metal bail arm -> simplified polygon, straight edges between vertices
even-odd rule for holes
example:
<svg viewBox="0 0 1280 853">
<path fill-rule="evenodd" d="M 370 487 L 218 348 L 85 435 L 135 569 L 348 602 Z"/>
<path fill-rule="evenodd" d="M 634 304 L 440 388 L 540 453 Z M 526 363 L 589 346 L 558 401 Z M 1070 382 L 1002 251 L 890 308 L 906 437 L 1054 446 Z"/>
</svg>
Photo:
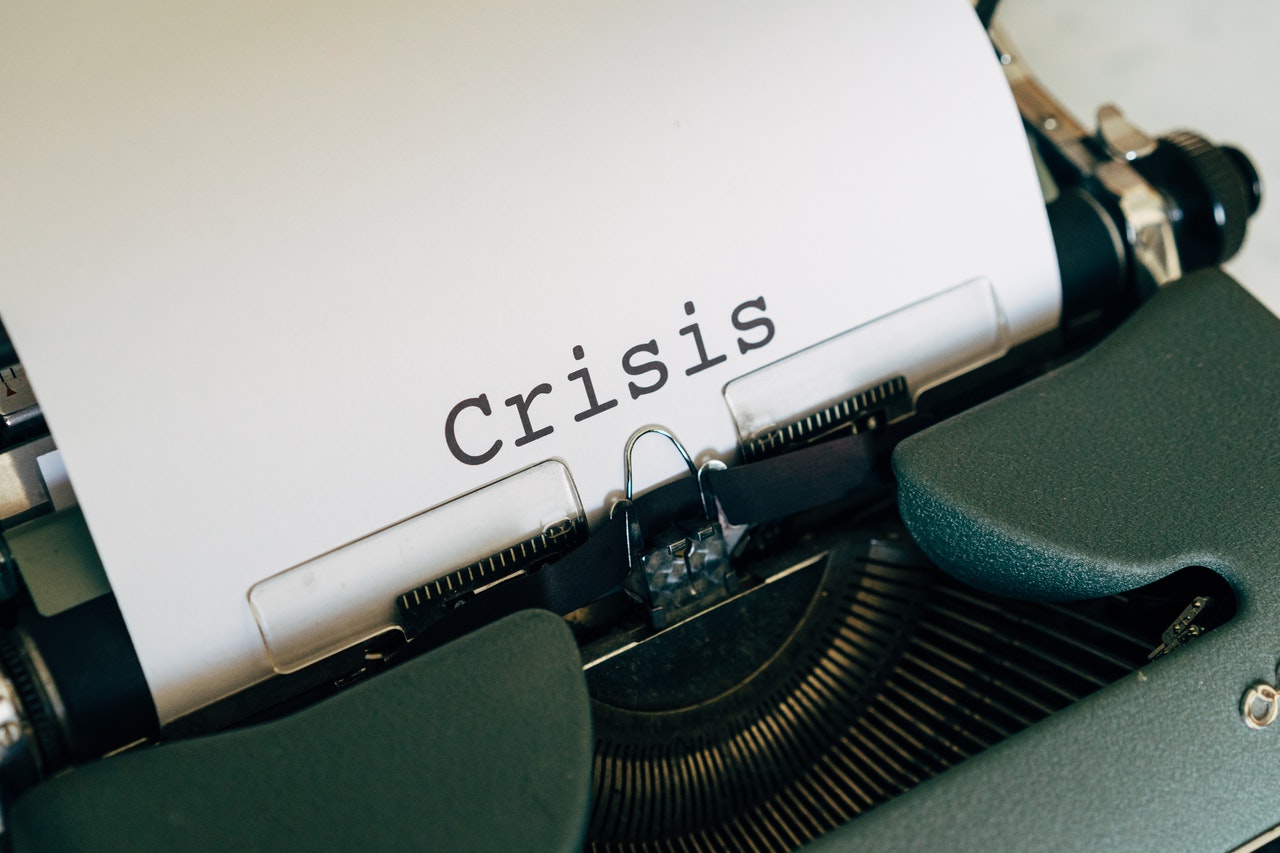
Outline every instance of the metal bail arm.
<svg viewBox="0 0 1280 853">
<path fill-rule="evenodd" d="M 737 590 L 737 579 L 729 565 L 730 548 L 721 521 L 723 516 L 711 490 L 709 480 L 701 474 L 721 463 L 709 463 L 700 473 L 686 449 L 670 431 L 661 426 L 651 425 L 638 429 L 627 441 L 624 452 L 625 499 L 614 507 L 615 512 L 621 505 L 626 519 L 628 560 L 630 573 L 623 585 L 630 596 L 648 606 L 652 625 L 658 629 L 665 628 L 732 594 Z M 677 521 L 652 535 L 652 547 L 645 551 L 645 535 L 634 509 L 633 448 L 640 438 L 651 433 L 666 437 L 683 458 L 699 489 L 704 517 Z M 742 534 L 742 528 L 732 528 L 735 544 Z"/>
</svg>

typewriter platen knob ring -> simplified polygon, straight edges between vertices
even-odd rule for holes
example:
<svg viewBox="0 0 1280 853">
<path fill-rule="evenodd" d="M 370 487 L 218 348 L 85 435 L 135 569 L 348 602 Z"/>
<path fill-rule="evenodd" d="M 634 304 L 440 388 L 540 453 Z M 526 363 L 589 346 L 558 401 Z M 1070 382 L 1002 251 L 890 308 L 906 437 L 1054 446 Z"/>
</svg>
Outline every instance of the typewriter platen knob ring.
<svg viewBox="0 0 1280 853">
<path fill-rule="evenodd" d="M 1173 132 L 1161 138 L 1155 152 L 1133 161 L 1134 167 L 1165 194 L 1171 207 L 1170 219 L 1173 223 L 1184 269 L 1191 270 L 1226 262 L 1238 252 L 1244 242 L 1247 221 L 1261 203 L 1261 181 L 1251 161 L 1239 149 L 1215 145 L 1197 134 L 1184 130 Z"/>
<path fill-rule="evenodd" d="M 5 784 L 21 789 L 65 766 L 68 759 L 56 716 L 52 708 L 59 704 L 50 685 L 39 683 L 43 666 L 35 662 L 38 657 L 25 633 L 17 631 L 0 636 L 0 702 L 0 724 L 4 729 L 0 754 L 0 776 Z"/>
</svg>

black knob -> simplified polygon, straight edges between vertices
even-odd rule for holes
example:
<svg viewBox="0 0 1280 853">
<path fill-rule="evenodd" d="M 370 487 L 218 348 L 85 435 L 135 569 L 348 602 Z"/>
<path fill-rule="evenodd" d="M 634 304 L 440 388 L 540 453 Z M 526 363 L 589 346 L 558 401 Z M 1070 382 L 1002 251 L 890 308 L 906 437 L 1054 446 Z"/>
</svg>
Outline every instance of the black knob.
<svg viewBox="0 0 1280 853">
<path fill-rule="evenodd" d="M 1239 149 L 1216 145 L 1189 131 L 1177 131 L 1162 138 L 1154 152 L 1135 161 L 1133 166 L 1168 199 L 1178 250 L 1184 272 L 1222 263 L 1234 256 L 1243 244 L 1248 219 L 1258 208 L 1261 198 L 1261 182 L 1253 165 Z"/>
<path fill-rule="evenodd" d="M 1251 160 L 1240 150 L 1232 146 L 1222 146 L 1220 150 L 1228 157 L 1239 172 L 1245 182 L 1247 195 L 1249 199 L 1249 214 L 1252 215 L 1257 212 L 1261 202 L 1263 192 L 1262 181 Z"/>
</svg>

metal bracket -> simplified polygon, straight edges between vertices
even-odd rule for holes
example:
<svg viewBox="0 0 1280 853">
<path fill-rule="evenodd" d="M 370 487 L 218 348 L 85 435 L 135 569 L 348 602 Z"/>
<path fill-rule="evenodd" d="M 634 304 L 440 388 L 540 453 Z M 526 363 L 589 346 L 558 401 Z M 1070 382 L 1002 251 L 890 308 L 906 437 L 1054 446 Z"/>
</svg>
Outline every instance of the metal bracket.
<svg viewBox="0 0 1280 853">
<path fill-rule="evenodd" d="M 713 493 L 707 471 L 725 467 L 719 462 L 709 462 L 700 471 L 681 442 L 665 427 L 650 425 L 635 431 L 627 441 L 624 452 L 625 498 L 612 508 L 611 517 L 620 507 L 626 518 L 628 564 L 631 570 L 623 588 L 637 601 L 648 606 L 652 627 L 661 630 L 737 592 L 737 578 L 730 565 L 729 557 L 745 532 L 745 526 L 729 525 Z M 685 462 L 698 487 L 704 518 L 678 523 L 656 534 L 654 545 L 645 551 L 645 536 L 633 507 L 634 485 L 632 458 L 635 443 L 647 434 L 656 434 L 669 440 Z"/>
<path fill-rule="evenodd" d="M 1114 106 L 1104 106 L 1098 113 L 1099 134 L 1108 156 L 1098 156 L 1088 141 L 1093 138 L 1065 107 L 1045 89 L 1016 55 L 1005 35 L 993 26 L 990 32 L 991 41 L 999 56 L 1020 113 L 1081 175 L 1093 177 L 1115 198 L 1125 221 L 1126 239 L 1136 261 L 1144 267 L 1159 287 L 1182 276 L 1182 267 L 1165 198 L 1128 162 L 1155 149 L 1152 140 L 1128 122 Z"/>
</svg>

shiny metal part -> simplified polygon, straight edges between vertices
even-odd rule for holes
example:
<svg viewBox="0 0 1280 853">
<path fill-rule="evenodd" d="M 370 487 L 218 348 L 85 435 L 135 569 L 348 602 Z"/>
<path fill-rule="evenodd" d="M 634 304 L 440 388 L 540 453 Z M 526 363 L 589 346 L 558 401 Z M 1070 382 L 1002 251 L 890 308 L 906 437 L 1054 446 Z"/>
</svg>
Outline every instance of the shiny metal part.
<svg viewBox="0 0 1280 853">
<path fill-rule="evenodd" d="M 65 755 L 55 753 L 64 751 L 70 740 L 67 711 L 56 681 L 50 671 L 43 654 L 30 634 L 22 630 L 18 631 L 21 650 L 40 705 L 51 721 L 50 729 L 53 734 L 45 736 L 55 738 L 58 742 L 58 747 L 48 744 L 41 745 L 40 762 L 43 772 L 49 773 L 61 769 L 66 763 Z M 31 723 L 34 712 L 31 708 L 26 708 L 27 722 Z"/>
<path fill-rule="evenodd" d="M 726 543 L 717 523 L 709 523 L 691 534 L 668 542 L 641 555 L 641 577 L 646 582 L 652 622 L 655 628 L 662 629 L 716 602 L 724 600 L 737 590 L 736 578 L 730 570 Z"/>
<path fill-rule="evenodd" d="M 23 721 L 20 709 L 20 703 L 13 687 L 8 678 L 0 677 L 0 764 L 4 763 L 7 752 L 19 746 L 24 738 Z"/>
<path fill-rule="evenodd" d="M 623 585 L 630 596 L 648 606 L 652 627 L 661 630 L 737 592 L 737 579 L 730 566 L 729 557 L 732 550 L 720 522 L 723 514 L 711 490 L 708 472 L 715 469 L 717 463 L 710 463 L 700 471 L 681 442 L 665 427 L 650 425 L 636 430 L 627 441 L 624 452 L 625 499 L 616 504 L 613 511 L 621 508 L 626 517 L 628 561 L 631 571 Z M 649 550 L 644 550 L 644 535 L 633 507 L 634 481 L 632 458 L 635 444 L 648 433 L 667 438 L 684 460 L 698 487 L 705 518 L 690 526 L 679 525 L 659 533 L 661 540 Z M 734 545 L 740 540 L 745 529 L 734 527 Z"/>
<path fill-rule="evenodd" d="M 1149 654 L 1149 660 L 1170 652 L 1204 633 L 1205 629 L 1193 623 L 1213 601 L 1210 596 L 1197 596 L 1180 614 L 1177 618 L 1162 634 L 1162 642 Z"/>
<path fill-rule="evenodd" d="M 629 438 L 625 445 L 624 457 L 625 496 L 627 501 L 632 501 L 634 494 L 634 487 L 633 464 L 632 460 L 634 448 L 639 439 L 649 434 L 654 434 L 667 438 L 685 461 L 691 475 L 697 478 L 698 472 L 690 454 L 680 441 L 666 428 L 655 424 L 651 424 L 637 429 Z"/>
<path fill-rule="evenodd" d="M 46 436 L 18 446 L 0 454 L 0 523 L 28 514 L 49 504 L 50 500 L 38 462 L 38 458 L 53 451 L 55 447 L 51 437 Z"/>
<path fill-rule="evenodd" d="M 6 429 L 12 429 L 20 427 L 28 423 L 36 421 L 43 417 L 43 413 L 39 405 L 34 405 L 19 410 L 13 413 L 0 416 Z"/>
<path fill-rule="evenodd" d="M 1154 152 L 1158 141 L 1132 124 L 1115 105 L 1108 104 L 1100 107 L 1097 114 L 1098 134 L 1106 146 L 1109 153 L 1114 157 L 1128 161 L 1147 156 Z"/>
<path fill-rule="evenodd" d="M 643 535 L 633 508 L 634 486 L 633 452 L 638 440 L 648 434 L 658 435 L 668 439 L 684 460 L 691 475 L 701 484 L 698 470 L 686 448 L 668 429 L 658 425 L 652 424 L 636 429 L 628 439 L 624 448 L 624 488 L 625 498 L 612 506 L 610 510 L 611 519 L 620 508 L 625 514 L 627 530 L 627 549 L 628 565 L 633 572 L 640 564 Z"/>
<path fill-rule="evenodd" d="M 37 406 L 36 398 L 22 366 L 18 364 L 3 368 L 0 372 L 0 416 L 4 416 L 7 422 L 9 416 Z"/>
<path fill-rule="evenodd" d="M 1257 682 L 1248 689 L 1241 700 L 1240 713 L 1245 724 L 1255 730 L 1261 730 L 1273 724 L 1280 715 L 1280 694 L 1275 686 L 1264 682 Z"/>
<path fill-rule="evenodd" d="M 1093 176 L 1116 198 L 1126 224 L 1126 237 L 1135 258 L 1149 273 L 1158 286 L 1181 277 L 1182 268 L 1165 199 L 1128 161 L 1146 153 L 1148 138 L 1126 121 L 1114 107 L 1105 108 L 1099 113 L 1100 133 L 1111 157 L 1098 157 L 1086 142 L 1092 135 L 1046 90 L 1017 57 L 1005 35 L 994 27 L 991 36 L 1020 112 L 1026 121 L 1039 129 L 1045 139 L 1083 176 Z"/>
<path fill-rule="evenodd" d="M 59 691 L 39 650 L 30 636 L 21 627 L 9 630 L 0 643 L 0 787 L 7 793 L 23 790 L 63 769 L 68 762 L 68 746 L 70 742 L 66 710 Z"/>
<path fill-rule="evenodd" d="M 710 476 L 710 472 L 726 470 L 726 466 L 722 461 L 712 459 L 706 462 L 699 468 L 697 480 L 707 518 L 718 522 L 725 541 L 727 554 L 733 557 L 739 544 L 745 537 L 751 525 L 743 524 L 735 524 L 729 521 L 722 507 L 716 497 Z"/>
</svg>

